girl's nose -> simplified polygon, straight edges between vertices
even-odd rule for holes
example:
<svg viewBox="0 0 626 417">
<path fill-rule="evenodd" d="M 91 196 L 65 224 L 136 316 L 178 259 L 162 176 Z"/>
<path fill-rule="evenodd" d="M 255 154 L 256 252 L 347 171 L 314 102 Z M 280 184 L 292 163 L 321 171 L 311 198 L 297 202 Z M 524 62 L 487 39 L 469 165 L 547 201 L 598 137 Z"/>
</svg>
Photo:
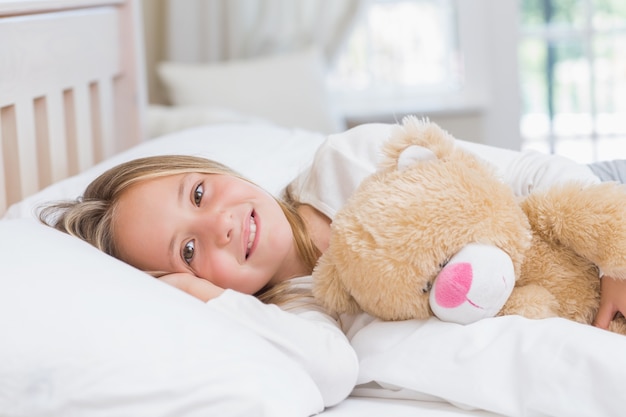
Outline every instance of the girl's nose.
<svg viewBox="0 0 626 417">
<path fill-rule="evenodd" d="M 226 246 L 233 238 L 234 223 L 232 215 L 229 211 L 225 211 L 215 211 L 202 213 L 204 218 L 200 226 L 203 230 L 202 232 L 207 235 L 209 239 L 213 240 L 218 247 Z"/>
</svg>

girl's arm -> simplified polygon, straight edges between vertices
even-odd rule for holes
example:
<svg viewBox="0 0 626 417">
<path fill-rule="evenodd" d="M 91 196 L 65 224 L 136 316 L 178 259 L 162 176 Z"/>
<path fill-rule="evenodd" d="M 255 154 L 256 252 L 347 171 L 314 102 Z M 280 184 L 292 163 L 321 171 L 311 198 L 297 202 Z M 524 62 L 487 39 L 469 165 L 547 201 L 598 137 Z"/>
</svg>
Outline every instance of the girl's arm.
<svg viewBox="0 0 626 417">
<path fill-rule="evenodd" d="M 600 179 L 595 175 L 587 165 L 578 163 L 565 157 L 546 154 L 535 151 L 514 151 L 458 140 L 457 145 L 467 151 L 495 166 L 503 181 L 511 186 L 515 194 L 519 196 L 525 196 L 536 189 L 544 188 L 568 181 L 575 181 L 586 184 L 600 183 Z"/>
<path fill-rule="evenodd" d="M 222 312 L 246 326 L 269 341 L 284 353 L 305 368 L 317 386 L 323 399 L 325 407 L 335 405 L 347 397 L 355 386 L 358 375 L 359 363 L 355 352 L 348 340 L 335 321 L 324 313 L 314 308 L 295 311 L 286 311 L 273 304 L 264 304 L 255 297 L 227 289 L 223 295 L 206 304 Z"/>
<path fill-rule="evenodd" d="M 593 324 L 598 327 L 606 329 L 611 321 L 618 312 L 626 316 L 626 281 L 607 276 L 603 276 L 601 284 L 601 295 L 600 306 Z M 622 183 L 626 183 L 626 162 L 623 160 L 611 160 L 609 161 L 602 161 L 593 163 L 589 165 L 593 172 L 603 181 L 617 181 Z"/>
<path fill-rule="evenodd" d="M 391 135 L 395 124 L 373 124 L 360 125 L 344 132 L 330 135 L 317 151 L 312 165 L 294 180 L 290 185 L 293 195 L 300 201 L 311 205 L 330 218 L 343 206 L 348 198 L 364 178 L 375 171 L 381 155 L 381 146 Z M 585 183 L 596 183 L 600 181 L 587 165 L 577 163 L 567 158 L 530 151 L 523 152 L 504 149 L 456 139 L 457 146 L 494 166 L 500 178 L 511 187 L 516 195 L 525 196 L 535 189 L 549 186 L 568 180 L 574 180 Z"/>
<path fill-rule="evenodd" d="M 323 399 L 325 406 L 335 405 L 347 397 L 354 387 L 358 374 L 358 361 L 355 353 L 346 337 L 333 319 L 311 303 L 308 308 L 301 307 L 288 312 L 275 305 L 264 304 L 253 296 L 219 288 L 208 281 L 185 273 L 166 275 L 160 279 L 206 302 L 207 307 L 219 311 L 264 338 L 305 369 L 317 386 Z"/>
</svg>

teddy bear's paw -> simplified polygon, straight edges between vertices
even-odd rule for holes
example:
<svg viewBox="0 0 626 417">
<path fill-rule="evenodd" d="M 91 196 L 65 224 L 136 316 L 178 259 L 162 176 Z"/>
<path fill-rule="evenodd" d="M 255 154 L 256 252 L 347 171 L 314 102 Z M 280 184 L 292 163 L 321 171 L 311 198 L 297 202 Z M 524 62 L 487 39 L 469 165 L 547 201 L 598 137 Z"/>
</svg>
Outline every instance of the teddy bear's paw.
<svg viewBox="0 0 626 417">
<path fill-rule="evenodd" d="M 559 304 L 555 297 L 546 289 L 538 285 L 532 284 L 515 287 L 511 295 L 501 311 L 499 315 L 520 315 L 527 318 L 534 319 L 541 319 L 554 317 L 558 317 Z"/>
<path fill-rule="evenodd" d="M 626 254 L 624 250 L 626 246 L 626 187 L 622 184 L 608 182 L 591 185 L 584 185 L 577 182 L 572 182 L 534 192 L 521 204 L 535 233 L 548 242 L 552 242 L 561 247 L 568 247 L 577 255 L 588 260 L 600 268 L 606 275 L 617 278 L 626 279 Z"/>
<path fill-rule="evenodd" d="M 515 284 L 515 273 L 512 261 L 508 254 L 495 246 L 473 243 L 466 246 L 453 256 L 437 276 L 430 294 L 430 306 L 436 316 L 444 321 L 468 324 L 484 318 L 494 317 L 506 302 Z"/>
<path fill-rule="evenodd" d="M 351 295 L 341 279 L 342 274 L 335 263 L 334 253 L 331 249 L 326 251 L 319 260 L 313 272 L 313 296 L 322 307 L 330 314 L 341 314 L 346 313 L 353 314 L 361 311 L 357 303 Z"/>
</svg>

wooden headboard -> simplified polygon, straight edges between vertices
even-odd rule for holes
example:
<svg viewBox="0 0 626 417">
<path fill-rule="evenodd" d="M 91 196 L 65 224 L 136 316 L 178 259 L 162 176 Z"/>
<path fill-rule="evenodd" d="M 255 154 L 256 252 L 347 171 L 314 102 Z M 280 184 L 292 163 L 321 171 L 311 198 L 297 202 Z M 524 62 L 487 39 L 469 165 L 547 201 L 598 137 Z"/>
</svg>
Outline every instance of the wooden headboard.
<svg viewBox="0 0 626 417">
<path fill-rule="evenodd" d="M 143 140 L 143 110 L 145 106 L 145 97 L 140 8 L 136 0 L 66 0 L 12 1 L 0 1 L 0 217 L 8 206 L 54 182 L 75 174 L 114 154 Z"/>
</svg>

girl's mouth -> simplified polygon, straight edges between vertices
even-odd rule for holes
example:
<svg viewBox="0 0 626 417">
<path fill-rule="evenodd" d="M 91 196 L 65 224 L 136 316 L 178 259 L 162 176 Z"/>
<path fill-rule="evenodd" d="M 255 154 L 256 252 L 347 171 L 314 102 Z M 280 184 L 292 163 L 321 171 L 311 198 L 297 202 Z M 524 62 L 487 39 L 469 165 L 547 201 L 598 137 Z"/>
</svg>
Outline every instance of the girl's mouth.
<svg viewBox="0 0 626 417">
<path fill-rule="evenodd" d="M 255 216 L 255 212 L 253 211 L 250 216 L 249 227 L 248 240 L 246 250 L 245 258 L 248 259 L 254 247 L 255 242 L 257 233 L 257 226 Z"/>
</svg>

